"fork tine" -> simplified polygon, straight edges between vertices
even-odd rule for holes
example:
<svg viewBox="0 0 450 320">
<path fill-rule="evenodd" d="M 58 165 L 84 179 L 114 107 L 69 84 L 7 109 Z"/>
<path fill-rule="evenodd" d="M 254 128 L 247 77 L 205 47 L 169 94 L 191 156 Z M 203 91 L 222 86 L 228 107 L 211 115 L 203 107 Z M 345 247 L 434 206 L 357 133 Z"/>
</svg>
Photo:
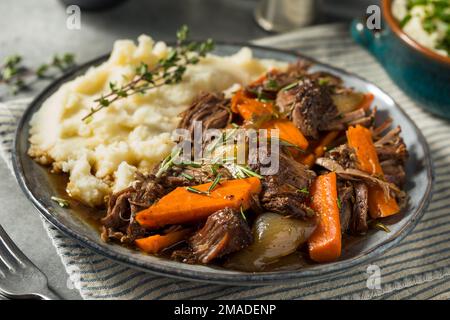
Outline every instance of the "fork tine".
<svg viewBox="0 0 450 320">
<path fill-rule="evenodd" d="M 22 252 L 14 243 L 0 224 L 0 255 L 2 256 L 3 260 L 7 260 L 10 264 L 18 264 L 23 266 L 31 263 L 29 260 Z M 6 262 L 7 266 L 9 264 Z"/>
</svg>

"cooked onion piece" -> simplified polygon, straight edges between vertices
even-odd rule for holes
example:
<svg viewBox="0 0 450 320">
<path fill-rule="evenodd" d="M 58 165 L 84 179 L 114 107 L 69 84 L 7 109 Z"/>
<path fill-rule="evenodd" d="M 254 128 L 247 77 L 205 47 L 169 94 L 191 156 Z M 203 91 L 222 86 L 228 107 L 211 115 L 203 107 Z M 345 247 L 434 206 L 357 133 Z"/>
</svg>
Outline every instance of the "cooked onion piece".
<svg viewBox="0 0 450 320">
<path fill-rule="evenodd" d="M 315 220 L 306 221 L 290 218 L 273 213 L 264 213 L 257 218 L 253 227 L 253 234 L 254 240 L 253 244 L 243 250 L 232 256 L 227 263 L 227 267 L 248 271 L 261 271 L 267 266 L 278 261 L 279 259 L 292 253 L 309 238 L 316 226 Z"/>
</svg>

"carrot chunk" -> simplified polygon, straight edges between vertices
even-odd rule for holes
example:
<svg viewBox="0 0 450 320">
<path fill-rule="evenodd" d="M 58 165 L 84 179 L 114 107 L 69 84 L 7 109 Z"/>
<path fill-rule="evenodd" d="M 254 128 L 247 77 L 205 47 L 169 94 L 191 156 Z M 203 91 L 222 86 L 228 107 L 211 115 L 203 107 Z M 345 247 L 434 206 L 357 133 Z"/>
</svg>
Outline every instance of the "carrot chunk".
<svg viewBox="0 0 450 320">
<path fill-rule="evenodd" d="M 307 149 L 309 144 L 307 140 L 302 133 L 294 124 L 294 123 L 288 120 L 279 119 L 277 120 L 272 120 L 265 122 L 262 126 L 263 129 L 279 129 L 279 138 L 289 143 L 298 147 L 303 150 Z M 270 130 L 269 133 L 270 136 Z"/>
<path fill-rule="evenodd" d="M 313 148 L 312 152 L 306 155 L 302 155 L 299 159 L 300 162 L 310 167 L 314 165 L 315 160 L 323 155 L 327 149 L 327 148 L 338 136 L 340 132 L 338 131 L 331 131 L 327 133 L 326 133 Z"/>
<path fill-rule="evenodd" d="M 135 240 L 136 246 L 146 253 L 154 254 L 159 252 L 183 240 L 190 234 L 191 230 L 189 229 L 181 229 L 183 230 L 174 231 L 164 235 L 153 235 L 148 237 Z"/>
<path fill-rule="evenodd" d="M 239 113 L 244 120 L 251 120 L 256 117 L 266 115 L 272 115 L 274 111 L 273 103 L 269 102 L 262 102 L 256 99 L 247 96 L 243 90 L 238 90 L 232 98 L 231 103 L 231 110 L 235 113 Z"/>
<path fill-rule="evenodd" d="M 201 194 L 189 191 L 187 188 L 179 187 L 162 198 L 157 202 L 148 208 L 140 212 L 136 215 L 136 219 L 141 226 L 151 229 L 156 229 L 171 224 L 181 224 L 193 222 L 205 219 L 213 213 L 227 207 L 240 210 L 241 205 L 244 210 L 248 209 L 251 203 L 252 195 L 261 192 L 261 183 L 259 179 L 254 177 L 243 179 L 227 180 L 220 183 L 208 194 Z M 205 192 L 210 188 L 212 183 L 207 183 L 193 187 L 198 191 Z"/>
<path fill-rule="evenodd" d="M 351 146 L 355 151 L 355 153 L 358 160 L 358 168 L 372 175 L 377 175 L 384 178 L 384 174 L 379 161 L 378 157 L 372 138 L 372 134 L 370 130 L 364 127 L 358 125 L 354 127 L 350 127 L 347 131 L 347 137 L 350 148 Z M 398 213 L 400 209 L 394 197 L 387 196 L 379 186 L 369 186 L 369 212 L 372 218 L 376 219 L 377 218 L 386 217 Z"/>
<path fill-rule="evenodd" d="M 340 257 L 341 253 L 341 234 L 336 179 L 336 174 L 333 172 L 319 176 L 312 185 L 311 191 L 312 199 L 311 206 L 319 214 L 319 222 L 316 229 L 308 240 L 308 248 L 311 259 L 317 262 L 328 262 L 333 261 Z"/>
</svg>

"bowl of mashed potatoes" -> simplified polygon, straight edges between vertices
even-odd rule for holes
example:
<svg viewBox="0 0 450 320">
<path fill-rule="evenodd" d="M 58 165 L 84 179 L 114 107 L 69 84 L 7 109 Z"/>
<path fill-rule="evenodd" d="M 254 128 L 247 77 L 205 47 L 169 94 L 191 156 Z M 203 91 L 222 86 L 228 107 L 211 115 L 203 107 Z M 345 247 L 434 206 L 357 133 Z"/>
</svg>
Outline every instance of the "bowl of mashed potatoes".
<svg viewBox="0 0 450 320">
<path fill-rule="evenodd" d="M 450 1 L 446 0 L 439 1 L 431 0 L 382 0 L 382 25 L 380 30 L 368 28 L 366 23 L 354 21 L 352 28 L 352 33 L 355 40 L 367 48 L 380 62 L 385 68 L 395 83 L 414 99 L 418 102 L 421 107 L 439 116 L 450 118 Z"/>
</svg>

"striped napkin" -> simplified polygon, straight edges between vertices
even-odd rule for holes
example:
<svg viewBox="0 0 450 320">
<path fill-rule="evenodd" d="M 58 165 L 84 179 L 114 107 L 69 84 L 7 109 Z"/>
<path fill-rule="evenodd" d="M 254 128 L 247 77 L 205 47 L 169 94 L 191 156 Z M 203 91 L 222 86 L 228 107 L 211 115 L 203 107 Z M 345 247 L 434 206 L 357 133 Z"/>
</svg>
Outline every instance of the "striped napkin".
<svg viewBox="0 0 450 320">
<path fill-rule="evenodd" d="M 418 225 L 399 245 L 371 263 L 379 267 L 381 274 L 380 288 L 369 290 L 368 279 L 370 275 L 367 271 L 368 265 L 362 265 L 323 281 L 313 279 L 309 282 L 290 283 L 282 286 L 236 287 L 190 282 L 152 275 L 120 265 L 84 248 L 45 222 L 44 225 L 53 241 L 74 285 L 85 299 L 371 299 L 450 298 L 450 193 L 450 123 L 435 117 L 423 111 L 397 88 L 374 58 L 352 41 L 346 25 L 327 25 L 307 28 L 296 32 L 254 41 L 256 44 L 296 50 L 324 62 L 329 63 L 359 74 L 377 84 L 392 96 L 418 125 L 428 140 L 436 168 L 436 182 L 434 195 L 430 207 Z M 10 166 L 11 145 L 16 121 L 26 106 L 28 100 L 19 100 L 0 105 L 0 153 Z"/>
</svg>

